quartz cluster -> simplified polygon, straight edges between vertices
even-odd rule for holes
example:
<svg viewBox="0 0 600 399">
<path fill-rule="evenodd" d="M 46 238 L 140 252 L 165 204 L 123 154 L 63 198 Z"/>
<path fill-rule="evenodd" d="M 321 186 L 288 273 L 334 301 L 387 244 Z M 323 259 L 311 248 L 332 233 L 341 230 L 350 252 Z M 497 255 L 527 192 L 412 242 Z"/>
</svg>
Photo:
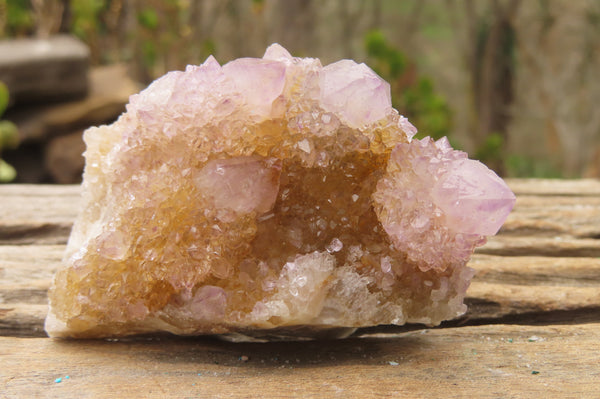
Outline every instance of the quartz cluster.
<svg viewBox="0 0 600 399">
<path fill-rule="evenodd" d="M 202 65 L 168 73 L 131 98 L 125 113 L 112 125 L 89 128 L 83 136 L 87 145 L 82 209 L 74 225 L 67 248 L 64 267 L 56 273 L 49 295 L 50 307 L 45 329 L 52 337 L 104 337 L 164 331 L 182 335 L 239 333 L 243 334 L 345 331 L 350 328 L 383 324 L 425 323 L 432 326 L 466 311 L 463 299 L 473 272 L 466 264 L 475 247 L 497 232 L 513 206 L 516 198 L 504 182 L 484 165 L 451 148 L 447 140 L 412 140 L 417 130 L 391 106 L 389 85 L 364 64 L 343 60 L 323 67 L 318 59 L 292 57 L 284 48 L 274 43 L 261 59 L 243 57 L 222 66 L 211 56 Z"/>
</svg>

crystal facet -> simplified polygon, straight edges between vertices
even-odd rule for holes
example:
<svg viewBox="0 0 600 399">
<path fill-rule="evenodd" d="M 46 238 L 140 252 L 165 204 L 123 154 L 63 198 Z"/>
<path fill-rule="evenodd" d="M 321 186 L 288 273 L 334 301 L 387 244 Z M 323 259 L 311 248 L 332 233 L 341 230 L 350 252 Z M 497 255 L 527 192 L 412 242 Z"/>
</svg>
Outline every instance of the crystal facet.
<svg viewBox="0 0 600 399">
<path fill-rule="evenodd" d="M 516 200 L 504 182 L 482 164 L 451 148 L 447 140 L 411 140 L 417 130 L 391 106 L 390 86 L 365 65 L 346 59 L 324 67 L 317 59 L 292 57 L 282 46 L 270 46 L 262 59 L 242 58 L 222 66 L 211 56 L 201 66 L 188 66 L 185 72 L 170 72 L 130 99 L 126 112 L 112 125 L 89 128 L 84 135 L 87 146 L 83 190 L 83 207 L 68 242 L 64 267 L 57 272 L 51 289 L 46 331 L 53 337 L 104 337 L 163 331 L 179 334 L 318 334 L 326 330 L 345 335 L 355 327 L 413 322 L 434 325 L 465 312 L 463 301 L 473 271 L 466 266 L 473 249 L 497 232 Z"/>
</svg>

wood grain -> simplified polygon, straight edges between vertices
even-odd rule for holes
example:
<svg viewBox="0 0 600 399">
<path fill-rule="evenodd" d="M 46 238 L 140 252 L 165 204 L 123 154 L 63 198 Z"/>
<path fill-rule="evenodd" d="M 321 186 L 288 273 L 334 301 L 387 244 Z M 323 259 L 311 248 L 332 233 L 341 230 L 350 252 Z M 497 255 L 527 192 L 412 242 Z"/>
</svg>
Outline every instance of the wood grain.
<svg viewBox="0 0 600 399">
<path fill-rule="evenodd" d="M 535 313 L 587 309 L 600 319 L 600 258 L 524 256 L 495 256 L 478 254 L 473 256 L 470 264 L 477 272 L 468 291 L 466 301 L 470 309 L 462 319 L 467 323 L 474 323 L 481 319 L 502 318 Z M 46 293 L 54 273 L 60 266 L 64 246 L 56 245 L 23 246 L 19 245 L 0 245 L 0 335 L 29 336 L 44 336 L 43 323 L 46 311 Z"/>
<path fill-rule="evenodd" d="M 598 182 L 591 180 L 570 181 L 518 180 L 509 182 L 515 191 L 524 193 L 518 196 L 516 207 L 498 236 L 491 238 L 485 246 L 478 249 L 469 265 L 479 271 L 471 284 L 466 301 L 470 309 L 460 322 L 468 324 L 479 323 L 483 320 L 496 319 L 506 322 L 508 317 L 527 317 L 548 322 L 565 317 L 561 312 L 587 309 L 592 316 L 600 314 L 600 239 L 586 237 L 587 232 L 598 230 L 600 222 L 600 191 Z M 5 205 L 0 210 L 0 334 L 19 336 L 43 336 L 43 322 L 46 306 L 46 292 L 55 271 L 59 267 L 70 227 L 76 215 L 80 196 L 80 186 L 0 185 L 0 193 Z M 14 234 L 19 225 L 20 233 Z"/>
<path fill-rule="evenodd" d="M 546 237 L 528 236 L 524 237 L 520 236 L 511 236 L 499 235 L 489 240 L 486 245 L 477 249 L 475 253 L 484 254 L 510 256 L 537 256 L 560 257 L 600 257 L 600 239 L 577 239 L 566 237 Z"/>
<path fill-rule="evenodd" d="M 47 290 L 60 262 L 80 200 L 79 186 L 0 186 L 0 376 L 0 398 L 33 397 L 145 397 L 325 397 L 458 397 L 506 398 L 545 397 L 600 398 L 600 181 L 508 180 L 517 197 L 517 205 L 498 235 L 476 251 L 469 264 L 477 271 L 467 295 L 468 313 L 433 330 L 417 325 L 399 327 L 385 326 L 359 330 L 354 339 L 300 343 L 236 344 L 221 342 L 209 337 L 181 338 L 166 336 L 140 337 L 114 341 L 63 341 L 46 339 L 42 324 L 47 310 Z"/>
<path fill-rule="evenodd" d="M 456 398 L 474 397 L 481 398 L 597 398 L 600 393 L 600 324 L 536 326 L 501 325 L 414 331 L 401 334 L 383 334 L 345 340 L 256 344 L 234 344 L 203 338 L 180 338 L 160 337 L 119 340 L 115 342 L 99 341 L 65 341 L 37 338 L 0 338 L 0 350 L 3 366 L 0 370 L 0 389 L 5 398 L 41 397 L 118 398 L 140 397 L 147 398 L 246 398 L 251 397 L 302 398 L 355 398 L 392 397 L 415 398 L 433 397 Z"/>
<path fill-rule="evenodd" d="M 0 197 L 2 201 L 0 208 L 0 244 L 18 244 L 22 245 L 37 244 L 66 244 L 71 227 L 79 209 L 80 195 L 80 186 L 38 185 L 1 185 L 0 190 Z"/>
<path fill-rule="evenodd" d="M 570 180 L 548 179 L 505 179 L 509 186 L 517 196 L 525 195 L 531 195 L 546 196 L 550 195 L 573 196 L 579 197 L 584 196 L 600 196 L 600 180 L 596 179 L 580 179 Z"/>
<path fill-rule="evenodd" d="M 508 180 L 509 185 L 518 194 L 516 206 L 501 231 L 500 236 L 554 237 L 561 236 L 565 241 L 589 238 L 596 239 L 600 238 L 600 181 L 588 179 L 566 181 L 558 180 L 525 180 Z M 80 197 L 80 187 L 72 185 L 2 185 L 0 191 L 3 205 L 0 209 L 0 244 L 65 244 L 79 207 Z"/>
<path fill-rule="evenodd" d="M 552 236 L 563 235 L 584 238 L 600 238 L 600 196 L 582 196 L 573 201 L 573 196 L 539 196 L 523 195 L 516 198 L 517 202 L 513 211 L 507 219 L 502 229 L 502 234 L 534 236 Z"/>
</svg>

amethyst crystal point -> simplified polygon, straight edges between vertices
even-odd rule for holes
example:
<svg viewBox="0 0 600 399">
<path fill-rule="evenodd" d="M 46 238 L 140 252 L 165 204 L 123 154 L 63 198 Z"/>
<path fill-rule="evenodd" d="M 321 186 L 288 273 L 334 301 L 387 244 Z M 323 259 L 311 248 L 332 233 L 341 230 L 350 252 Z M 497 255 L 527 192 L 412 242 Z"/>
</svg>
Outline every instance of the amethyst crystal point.
<svg viewBox="0 0 600 399">
<path fill-rule="evenodd" d="M 391 110 L 391 100 L 390 85 L 383 80 L 364 64 L 358 64 L 350 60 L 342 60 L 322 68 L 320 82 L 321 89 L 320 96 L 320 103 L 325 110 L 336 114 L 350 127 L 357 128 L 377 121 L 384 118 Z"/>
<path fill-rule="evenodd" d="M 515 196 L 497 175 L 480 162 L 468 159 L 467 154 L 451 148 L 445 137 L 435 142 L 428 137 L 423 139 L 397 145 L 392 151 L 387 167 L 387 172 L 377 184 L 377 189 L 373 195 L 374 205 L 380 221 L 396 249 L 403 253 L 422 270 L 435 269 L 444 270 L 457 264 L 465 264 L 476 246 L 485 244 L 485 237 L 496 233 L 515 203 Z"/>
<path fill-rule="evenodd" d="M 389 85 L 365 65 L 345 60 L 323 67 L 317 59 L 292 57 L 283 47 L 273 44 L 262 59 L 242 58 L 222 66 L 211 56 L 201 66 L 189 66 L 185 72 L 170 72 L 130 99 L 126 111 L 115 124 L 87 129 L 84 137 L 87 145 L 82 210 L 73 227 L 63 266 L 56 274 L 49 294 L 50 306 L 45 329 L 53 337 L 100 337 L 164 331 L 180 334 L 234 334 L 275 336 L 346 334 L 355 327 L 416 322 L 434 325 L 465 312 L 463 301 L 473 271 L 466 264 L 474 248 L 497 232 L 516 200 L 504 182 L 483 165 L 452 149 L 446 140 L 411 140 L 417 130 L 391 106 Z"/>
</svg>

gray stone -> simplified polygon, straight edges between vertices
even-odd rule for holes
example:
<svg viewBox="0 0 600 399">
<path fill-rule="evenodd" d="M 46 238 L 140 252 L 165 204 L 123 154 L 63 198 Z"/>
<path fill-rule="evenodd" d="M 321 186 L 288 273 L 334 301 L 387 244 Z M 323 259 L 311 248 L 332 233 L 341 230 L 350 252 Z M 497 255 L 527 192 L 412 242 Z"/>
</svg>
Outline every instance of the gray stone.
<svg viewBox="0 0 600 399">
<path fill-rule="evenodd" d="M 15 150 L 2 152 L 2 156 L 18 170 L 17 182 L 22 183 L 80 183 L 84 162 L 82 154 L 85 148 L 81 132 L 90 126 L 113 122 L 124 111 L 130 95 L 141 91 L 141 86 L 129 78 L 125 65 L 111 65 L 92 68 L 90 72 L 90 90 L 85 98 L 77 100 L 59 103 L 18 106 L 11 108 L 3 118 L 10 120 L 18 126 L 21 145 Z"/>
<path fill-rule="evenodd" d="M 89 50 L 87 46 L 76 38 L 66 35 L 58 35 L 47 39 L 13 39 L 0 41 L 0 79 L 8 86 L 11 97 L 11 102 L 19 104 L 36 102 L 57 101 L 77 98 L 85 96 L 88 90 Z"/>
<path fill-rule="evenodd" d="M 125 66 L 119 64 L 107 66 L 97 67 L 90 69 L 90 88 L 85 98 L 66 102 L 25 106 L 17 106 L 10 109 L 4 118 L 12 120 L 18 127 L 21 142 L 45 142 L 53 137 L 71 133 L 76 130 L 83 130 L 88 127 L 112 122 L 124 111 L 130 95 L 136 93 L 141 89 L 140 85 L 129 78 Z"/>
</svg>

